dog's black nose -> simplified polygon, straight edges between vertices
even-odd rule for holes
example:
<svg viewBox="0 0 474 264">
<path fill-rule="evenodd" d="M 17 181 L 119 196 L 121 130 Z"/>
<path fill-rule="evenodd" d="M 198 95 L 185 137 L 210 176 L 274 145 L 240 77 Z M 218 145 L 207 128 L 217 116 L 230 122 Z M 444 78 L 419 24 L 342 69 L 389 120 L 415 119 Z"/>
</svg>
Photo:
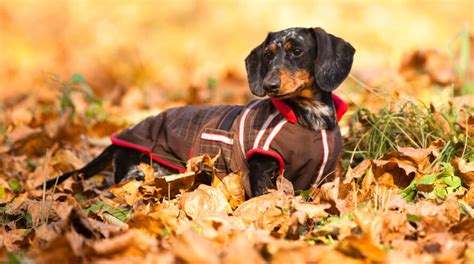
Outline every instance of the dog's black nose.
<svg viewBox="0 0 474 264">
<path fill-rule="evenodd" d="M 263 87 L 267 94 L 276 94 L 278 91 L 280 87 L 281 83 L 279 78 L 278 77 L 274 77 L 264 81 L 263 86 Z"/>
</svg>

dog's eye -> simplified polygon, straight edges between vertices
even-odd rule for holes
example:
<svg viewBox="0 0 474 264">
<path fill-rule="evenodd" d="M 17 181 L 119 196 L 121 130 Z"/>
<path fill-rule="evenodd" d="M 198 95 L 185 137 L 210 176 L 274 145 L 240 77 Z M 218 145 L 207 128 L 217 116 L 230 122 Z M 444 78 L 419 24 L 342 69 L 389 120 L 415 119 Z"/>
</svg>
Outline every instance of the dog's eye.
<svg viewBox="0 0 474 264">
<path fill-rule="evenodd" d="M 301 55 L 303 51 L 301 49 L 295 48 L 296 49 L 292 49 L 291 52 L 294 56 L 298 56 Z"/>
<path fill-rule="evenodd" d="M 266 50 L 263 55 L 265 59 L 271 59 L 273 57 L 273 53 L 269 50 Z"/>
</svg>

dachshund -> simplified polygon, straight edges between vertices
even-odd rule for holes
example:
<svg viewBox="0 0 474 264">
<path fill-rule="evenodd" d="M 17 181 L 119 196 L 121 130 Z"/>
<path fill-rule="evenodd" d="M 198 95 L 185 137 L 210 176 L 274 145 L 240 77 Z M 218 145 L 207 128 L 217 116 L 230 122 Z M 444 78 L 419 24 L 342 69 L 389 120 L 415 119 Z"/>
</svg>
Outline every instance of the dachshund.
<svg viewBox="0 0 474 264">
<path fill-rule="evenodd" d="M 245 61 L 250 91 L 257 97 L 269 97 L 255 100 L 244 106 L 187 106 L 169 109 L 153 117 L 148 118 L 132 127 L 112 136 L 112 143 L 97 157 L 81 169 L 64 174 L 46 182 L 47 189 L 62 182 L 71 176 L 81 174 L 86 179 L 100 172 L 112 163 L 116 183 L 132 178 L 142 180 L 145 176 L 136 166 L 141 162 L 151 162 L 160 175 L 168 175 L 184 170 L 183 162 L 178 162 L 204 153 L 220 155 L 216 165 L 223 177 L 232 171 L 243 170 L 243 181 L 247 197 L 262 195 L 276 188 L 276 177 L 282 175 L 293 183 L 295 189 L 305 189 L 332 179 L 335 167 L 342 148 L 342 141 L 337 122 L 347 109 L 345 103 L 332 93 L 345 79 L 351 70 L 355 49 L 346 41 L 326 32 L 320 28 L 290 28 L 281 31 L 269 33 L 264 41 L 250 52 Z"/>
</svg>

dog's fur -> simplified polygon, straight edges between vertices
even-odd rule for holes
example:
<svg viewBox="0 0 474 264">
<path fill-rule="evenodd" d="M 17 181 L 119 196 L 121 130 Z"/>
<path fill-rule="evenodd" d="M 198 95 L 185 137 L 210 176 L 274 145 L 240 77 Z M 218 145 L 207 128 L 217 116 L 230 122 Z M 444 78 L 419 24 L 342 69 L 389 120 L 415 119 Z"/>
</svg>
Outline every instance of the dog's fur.
<svg viewBox="0 0 474 264">
<path fill-rule="evenodd" d="M 334 103 L 332 97 L 332 91 L 337 88 L 348 75 L 351 68 L 355 49 L 347 42 L 342 39 L 327 33 L 322 28 L 290 28 L 279 32 L 269 33 L 265 41 L 251 51 L 245 62 L 251 91 L 254 95 L 262 97 L 266 95 L 283 100 L 293 109 L 299 124 L 308 129 L 315 131 L 334 128 L 337 124 Z M 115 180 L 117 183 L 125 179 L 134 178 L 143 178 L 143 174 L 135 168 L 141 162 L 150 162 L 149 157 L 136 150 L 110 145 L 98 157 L 81 169 L 63 175 L 47 182 L 48 189 L 57 182 L 61 182 L 75 174 L 83 174 L 85 179 L 101 171 L 113 160 Z M 265 193 L 271 189 L 275 189 L 275 181 L 279 168 L 279 164 L 275 158 L 260 154 L 254 154 L 249 161 L 250 175 L 250 183 L 253 194 L 257 196 Z M 154 167 L 165 175 L 174 171 L 154 163 Z"/>
</svg>

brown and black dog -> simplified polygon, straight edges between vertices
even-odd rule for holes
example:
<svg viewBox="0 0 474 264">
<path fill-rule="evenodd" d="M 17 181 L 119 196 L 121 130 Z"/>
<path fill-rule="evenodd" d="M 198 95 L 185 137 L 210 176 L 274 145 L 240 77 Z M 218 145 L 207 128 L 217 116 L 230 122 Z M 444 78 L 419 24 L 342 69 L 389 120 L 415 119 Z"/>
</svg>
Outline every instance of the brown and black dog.
<svg viewBox="0 0 474 264">
<path fill-rule="evenodd" d="M 315 184 L 330 180 L 342 147 L 341 138 L 337 122 L 348 107 L 331 92 L 338 87 L 348 75 L 352 65 L 355 49 L 347 42 L 326 32 L 320 28 L 291 28 L 276 32 L 269 33 L 264 42 L 251 51 L 245 61 L 251 92 L 260 97 L 267 95 L 271 98 L 252 101 L 247 106 L 212 106 L 208 107 L 190 106 L 170 109 L 154 117 L 149 118 L 117 135 L 112 136 L 112 145 L 108 146 L 102 153 L 83 168 L 63 175 L 46 183 L 48 188 L 63 181 L 73 175 L 82 174 L 85 179 L 105 169 L 113 161 L 116 182 L 131 178 L 142 179 L 143 175 L 136 167 L 141 162 L 148 162 L 152 159 L 155 168 L 163 175 L 174 173 L 185 168 L 178 162 L 204 153 L 221 155 L 218 166 L 224 176 L 231 171 L 240 170 L 244 171 L 244 184 L 248 197 L 264 194 L 275 187 L 276 176 L 282 174 L 294 184 L 295 189 L 306 189 Z"/>
</svg>

